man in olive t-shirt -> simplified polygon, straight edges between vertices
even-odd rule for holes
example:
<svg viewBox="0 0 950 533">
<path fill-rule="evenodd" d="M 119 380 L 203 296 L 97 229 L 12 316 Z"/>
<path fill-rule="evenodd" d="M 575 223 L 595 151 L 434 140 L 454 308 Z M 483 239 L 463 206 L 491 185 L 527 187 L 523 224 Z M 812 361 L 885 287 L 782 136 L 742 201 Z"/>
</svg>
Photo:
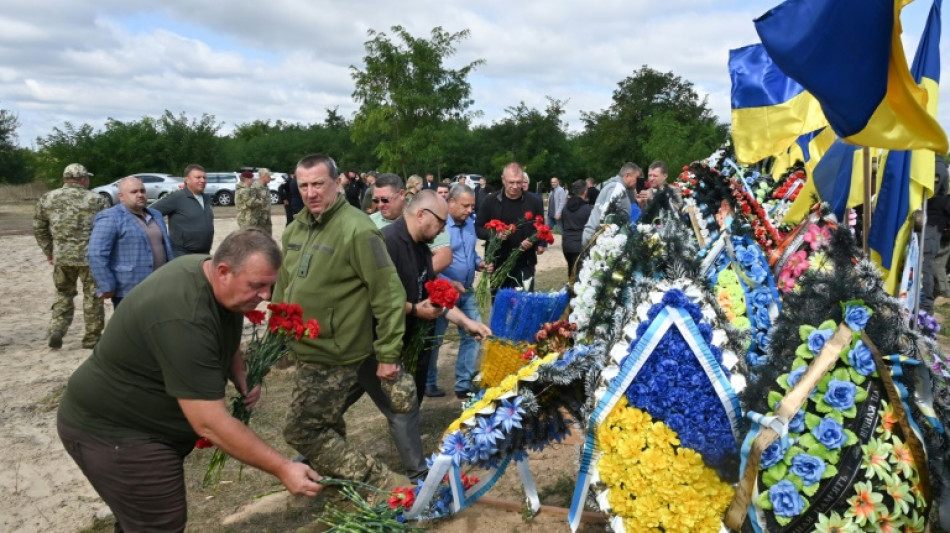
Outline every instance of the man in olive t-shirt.
<svg viewBox="0 0 950 533">
<path fill-rule="evenodd" d="M 114 315 L 93 353 L 71 376 L 59 408 L 58 431 L 67 451 L 114 513 L 119 530 L 134 531 L 150 530 L 183 531 L 188 518 L 182 462 L 201 435 L 238 460 L 277 476 L 291 493 L 313 496 L 321 490 L 320 476 L 305 465 L 290 461 L 265 443 L 238 420 L 230 416 L 224 399 L 226 383 L 229 378 L 251 408 L 260 396 L 260 387 L 247 391 L 246 370 L 239 346 L 244 312 L 253 310 L 268 297 L 282 259 L 274 239 L 254 227 L 235 231 L 222 242 L 213 259 L 199 255 L 185 256 L 169 263 L 134 288 L 122 302 L 122 311 Z"/>
</svg>

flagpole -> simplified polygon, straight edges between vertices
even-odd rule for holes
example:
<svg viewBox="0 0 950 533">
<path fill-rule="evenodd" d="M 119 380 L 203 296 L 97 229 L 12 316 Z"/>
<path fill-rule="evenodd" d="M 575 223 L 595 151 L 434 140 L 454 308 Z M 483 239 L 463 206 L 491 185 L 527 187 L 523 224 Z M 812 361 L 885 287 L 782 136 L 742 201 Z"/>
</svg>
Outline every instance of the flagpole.
<svg viewBox="0 0 950 533">
<path fill-rule="evenodd" d="M 871 220 L 871 205 L 872 187 L 870 163 L 870 149 L 866 146 L 862 148 L 863 154 L 864 190 L 864 207 L 862 211 L 862 233 L 863 251 L 866 257 L 870 257 L 869 250 L 868 238 Z"/>
<path fill-rule="evenodd" d="M 927 208 L 928 198 L 924 195 L 921 207 L 921 216 L 922 224 L 920 234 L 920 238 L 918 260 L 914 274 L 914 293 L 916 296 L 913 311 L 910 322 L 910 330 L 916 330 L 918 325 L 918 319 L 922 295 L 923 285 L 922 269 L 925 255 L 924 251 L 926 234 L 927 220 Z"/>
</svg>

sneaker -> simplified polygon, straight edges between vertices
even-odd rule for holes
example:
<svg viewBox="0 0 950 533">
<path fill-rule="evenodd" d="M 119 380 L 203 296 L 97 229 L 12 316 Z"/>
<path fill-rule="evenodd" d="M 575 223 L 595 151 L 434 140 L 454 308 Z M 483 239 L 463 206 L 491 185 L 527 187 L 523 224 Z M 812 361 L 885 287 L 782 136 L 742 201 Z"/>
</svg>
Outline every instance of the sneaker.
<svg viewBox="0 0 950 533">
<path fill-rule="evenodd" d="M 424 393 L 426 397 L 442 397 L 446 396 L 446 392 L 436 386 L 437 387 L 427 387 Z"/>
<path fill-rule="evenodd" d="M 53 332 L 49 338 L 48 347 L 55 349 L 60 349 L 62 346 L 63 334 L 60 332 Z"/>
</svg>

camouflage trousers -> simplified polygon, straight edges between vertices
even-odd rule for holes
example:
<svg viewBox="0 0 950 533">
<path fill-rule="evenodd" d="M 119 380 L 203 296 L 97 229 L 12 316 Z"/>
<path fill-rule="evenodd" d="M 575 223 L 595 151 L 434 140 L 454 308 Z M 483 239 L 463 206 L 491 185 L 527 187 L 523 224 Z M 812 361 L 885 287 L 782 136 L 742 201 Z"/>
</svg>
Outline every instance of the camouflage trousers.
<svg viewBox="0 0 950 533">
<path fill-rule="evenodd" d="M 358 480 L 385 488 L 393 474 L 383 463 L 358 451 L 347 444 L 344 414 L 348 405 L 346 401 L 349 392 L 358 383 L 358 370 L 362 362 L 343 366 L 333 366 L 298 361 L 294 377 L 294 388 L 286 425 L 283 432 L 286 442 L 307 458 L 313 467 L 321 474 L 337 478 Z"/>
<path fill-rule="evenodd" d="M 102 300 L 96 296 L 96 285 L 89 266 L 54 265 L 53 275 L 54 285 L 57 292 L 52 308 L 52 315 L 49 325 L 49 333 L 58 332 L 65 334 L 72 322 L 74 313 L 74 298 L 77 294 L 77 281 L 81 279 L 83 290 L 83 310 L 85 326 L 85 333 L 82 341 L 84 346 L 95 344 L 98 340 L 104 327 L 104 309 Z"/>
</svg>

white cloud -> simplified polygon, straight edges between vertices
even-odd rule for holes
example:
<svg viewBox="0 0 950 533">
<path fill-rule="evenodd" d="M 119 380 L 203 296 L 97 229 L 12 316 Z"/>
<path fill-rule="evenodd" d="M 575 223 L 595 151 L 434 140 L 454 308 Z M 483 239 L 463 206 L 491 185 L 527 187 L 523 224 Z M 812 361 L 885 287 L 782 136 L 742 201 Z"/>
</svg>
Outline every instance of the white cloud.
<svg viewBox="0 0 950 533">
<path fill-rule="evenodd" d="M 229 129 L 235 124 L 256 119 L 321 122 L 328 108 L 337 108 L 346 117 L 356 111 L 350 65 L 361 66 L 368 29 L 391 33 L 389 28 L 400 23 L 415 36 L 425 38 L 436 25 L 450 32 L 471 31 L 448 64 L 458 67 L 480 58 L 486 61 L 471 77 L 475 110 L 484 112 L 479 121 L 486 124 L 505 117 L 504 109 L 522 102 L 543 109 L 549 96 L 567 102 L 565 118 L 576 132 L 581 114 L 606 108 L 618 83 L 644 65 L 673 73 L 693 83 L 722 121 L 729 121 L 728 50 L 757 41 L 752 20 L 770 6 L 750 0 L 668 0 L 661 2 L 598 1 L 581 4 L 562 2 L 451 2 L 358 0 L 347 2 L 307 2 L 303 0 L 239 0 L 226 3 L 196 0 L 45 0 L 5 5 L 0 20 L 0 107 L 20 114 L 22 145 L 68 121 L 101 127 L 107 118 L 133 120 L 168 110 L 194 117 L 211 113 Z M 905 19 L 905 30 L 914 25 Z M 945 105 L 942 117 L 950 116 Z"/>
</svg>

